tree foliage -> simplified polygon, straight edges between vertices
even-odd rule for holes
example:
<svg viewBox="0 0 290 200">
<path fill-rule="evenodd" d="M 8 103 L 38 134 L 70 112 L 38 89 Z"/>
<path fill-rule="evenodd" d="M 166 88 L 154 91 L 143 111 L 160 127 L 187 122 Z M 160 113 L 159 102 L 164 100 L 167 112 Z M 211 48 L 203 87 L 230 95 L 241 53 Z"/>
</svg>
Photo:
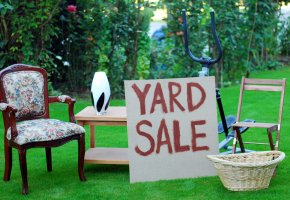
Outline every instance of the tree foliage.
<svg viewBox="0 0 290 200">
<path fill-rule="evenodd" d="M 216 76 L 217 83 L 221 86 L 230 84 L 238 79 L 243 75 L 250 76 L 251 71 L 263 69 L 272 69 L 280 66 L 276 59 L 277 55 L 281 54 L 289 56 L 289 20 L 281 23 L 279 14 L 281 1 L 265 0 L 222 0 L 218 1 L 206 0 L 189 0 L 185 1 L 161 0 L 155 5 L 150 4 L 149 0 L 79 0 L 75 1 L 59 0 L 23 0 L 5 0 L 0 3 L 0 69 L 15 63 L 21 63 L 37 65 L 46 69 L 53 86 L 61 90 L 68 90 L 78 92 L 85 92 L 89 90 L 92 78 L 95 71 L 105 71 L 108 75 L 113 97 L 119 98 L 124 96 L 123 80 L 130 79 L 141 79 L 197 76 L 201 66 L 191 61 L 184 51 L 182 30 L 181 10 L 186 8 L 188 17 L 190 50 L 198 57 L 207 56 L 215 58 L 217 53 L 216 46 L 212 37 L 210 25 L 210 11 L 214 9 L 216 17 L 216 27 L 223 49 L 224 54 L 222 60 L 213 66 L 211 74 Z M 165 39 L 158 41 L 149 38 L 148 33 L 152 11 L 157 7 L 166 8 L 168 13 L 167 26 L 164 30 L 165 34 Z M 70 3 L 77 7 L 72 10 L 68 9 Z"/>
<path fill-rule="evenodd" d="M 51 38 L 58 33 L 59 27 L 53 26 L 54 16 L 59 11 L 58 6 L 60 1 L 55 1 L 51 0 L 45 1 L 38 0 L 32 1 L 11 1 L 13 0 L 0 3 L 0 18 L 1 16 L 0 31 L 1 34 L 0 39 L 0 69 L 7 65 L 21 62 L 24 63 L 42 66 L 44 68 L 50 73 L 54 71 L 56 66 L 51 58 L 52 52 L 48 50 L 51 46 Z"/>
<path fill-rule="evenodd" d="M 109 78 L 111 86 L 112 95 L 116 97 L 122 97 L 123 93 L 123 79 L 131 79 L 144 76 L 143 70 L 149 57 L 146 53 L 146 48 L 148 48 L 149 40 L 147 33 L 149 29 L 150 15 L 145 8 L 141 12 L 141 6 L 144 6 L 146 2 L 142 1 L 137 2 L 133 1 L 120 0 L 116 1 L 96 1 L 84 0 L 78 2 L 77 7 L 78 11 L 75 13 L 61 12 L 56 26 L 61 27 L 59 35 L 54 38 L 54 44 L 53 52 L 57 54 L 60 59 L 58 65 L 59 70 L 57 70 L 59 76 L 53 76 L 58 78 L 53 82 L 67 82 L 67 86 L 69 90 L 78 90 L 82 91 L 89 89 L 92 78 L 95 71 L 105 71 Z M 64 3 L 61 6 L 64 11 L 68 4 Z"/>
<path fill-rule="evenodd" d="M 142 0 L 135 1 L 131 0 L 104 1 L 96 0 L 81 0 L 77 1 L 77 12 L 68 12 L 69 2 L 60 0 L 34 1 L 27 0 L 25 1 L 6 1 L 0 4 L 1 12 L 1 41 L 0 68 L 4 67 L 17 62 L 36 65 L 46 68 L 51 76 L 52 81 L 56 87 L 62 85 L 63 89 L 78 91 L 85 91 L 89 89 L 94 72 L 99 71 L 105 71 L 109 78 L 113 96 L 118 97 L 123 97 L 123 79 L 147 78 L 149 66 L 149 39 L 148 35 L 150 19 L 152 16 L 148 1 Z"/>
<path fill-rule="evenodd" d="M 174 32 L 178 31 L 178 19 L 181 15 L 181 10 L 186 8 L 188 16 L 190 48 L 194 54 L 200 57 L 205 56 L 216 57 L 217 51 L 214 41 L 211 35 L 210 20 L 210 11 L 214 10 L 216 17 L 216 27 L 223 49 L 223 57 L 221 61 L 213 66 L 212 74 L 216 76 L 217 83 L 221 86 L 228 84 L 238 79 L 243 75 L 248 77 L 252 71 L 263 69 L 271 69 L 282 65 L 275 60 L 281 51 L 281 44 L 279 47 L 279 41 L 278 37 L 281 32 L 279 27 L 280 5 L 279 1 L 265 0 L 235 0 L 205 1 L 197 0 L 176 2 L 171 0 L 162 1 L 167 5 L 168 11 L 168 32 Z M 179 66 L 184 66 L 181 70 L 184 74 L 181 76 L 191 76 L 191 73 L 187 73 L 189 65 L 193 72 L 202 68 L 188 59 L 184 59 L 185 55 L 183 51 L 176 51 L 177 62 Z M 182 44 L 180 38 L 172 37 L 175 44 L 175 48 L 181 48 Z M 283 39 L 282 42 L 289 41 L 289 37 Z"/>
</svg>

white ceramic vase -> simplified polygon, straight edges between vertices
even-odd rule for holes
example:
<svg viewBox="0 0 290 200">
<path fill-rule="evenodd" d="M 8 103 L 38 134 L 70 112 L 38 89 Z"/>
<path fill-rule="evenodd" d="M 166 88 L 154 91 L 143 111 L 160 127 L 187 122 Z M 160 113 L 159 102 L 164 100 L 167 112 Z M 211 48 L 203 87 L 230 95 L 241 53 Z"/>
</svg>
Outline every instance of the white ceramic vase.
<svg viewBox="0 0 290 200">
<path fill-rule="evenodd" d="M 108 79 L 105 72 L 95 72 L 91 86 L 91 92 L 92 102 L 97 114 L 97 115 L 101 115 L 105 113 L 109 105 L 111 90 L 110 92 L 110 87 Z"/>
</svg>

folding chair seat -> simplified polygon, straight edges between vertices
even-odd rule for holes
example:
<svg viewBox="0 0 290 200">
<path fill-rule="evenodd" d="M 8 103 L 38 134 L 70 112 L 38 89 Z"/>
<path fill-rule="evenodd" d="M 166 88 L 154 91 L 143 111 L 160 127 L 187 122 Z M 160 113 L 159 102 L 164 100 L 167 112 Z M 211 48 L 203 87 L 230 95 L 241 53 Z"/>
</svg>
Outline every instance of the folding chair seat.
<svg viewBox="0 0 290 200">
<path fill-rule="evenodd" d="M 229 150 L 229 143 L 234 139 L 234 135 L 235 135 L 233 130 L 231 130 L 219 144 L 219 149 L 222 149 Z M 230 129 L 232 125 L 236 123 L 236 118 L 232 116 L 228 116 L 231 117 L 232 122 L 227 120 L 227 125 L 229 121 L 229 125 L 228 129 Z M 218 133 L 220 134 L 224 132 L 224 128 L 223 130 L 221 123 L 219 123 L 218 128 Z M 240 127 L 239 130 L 241 134 L 247 131 L 249 127 Z M 246 119 L 242 122 L 249 122 L 253 123 L 256 121 L 251 119 L 250 119 Z"/>
</svg>

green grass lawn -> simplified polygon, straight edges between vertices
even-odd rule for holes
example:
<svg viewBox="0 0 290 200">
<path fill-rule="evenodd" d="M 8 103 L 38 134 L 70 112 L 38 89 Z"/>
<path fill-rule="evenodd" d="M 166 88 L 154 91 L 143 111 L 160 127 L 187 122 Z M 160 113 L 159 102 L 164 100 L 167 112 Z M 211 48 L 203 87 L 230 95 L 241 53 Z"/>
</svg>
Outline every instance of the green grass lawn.
<svg viewBox="0 0 290 200">
<path fill-rule="evenodd" d="M 280 150 L 286 152 L 286 159 L 278 166 L 277 175 L 272 180 L 268 189 L 250 192 L 231 192 L 224 188 L 218 177 L 209 177 L 193 179 L 186 179 L 130 184 L 129 181 L 129 167 L 126 165 L 99 165 L 85 164 L 85 174 L 87 178 L 87 182 L 80 182 L 77 171 L 77 142 L 71 142 L 61 147 L 52 149 L 53 170 L 50 174 L 46 170 L 45 149 L 32 149 L 28 150 L 27 155 L 29 194 L 26 196 L 21 195 L 21 178 L 19 166 L 18 155 L 15 149 L 13 151 L 13 165 L 11 179 L 8 183 L 0 180 L 0 199 L 67 199 L 71 200 L 76 199 L 116 199 L 120 200 L 125 199 L 164 199 L 168 200 L 175 199 L 202 199 L 206 200 L 213 199 L 245 199 L 249 200 L 282 199 L 289 199 L 290 195 L 290 177 L 289 173 L 290 159 L 288 155 L 290 152 L 290 86 L 286 90 L 281 136 Z M 278 110 L 277 104 L 273 103 L 279 101 L 279 95 L 265 94 L 255 99 L 251 98 L 252 94 L 246 96 L 252 103 L 244 108 L 243 118 L 249 118 L 269 121 L 277 119 L 278 112 L 271 112 L 272 107 Z M 96 146 L 113 147 L 128 147 L 127 138 L 126 127 L 99 127 L 97 131 L 96 142 Z M 226 115 L 231 114 L 236 116 L 239 92 L 239 85 L 221 89 L 222 99 Z M 252 74 L 252 78 L 286 78 L 290 81 L 290 68 L 283 68 L 283 69 Z M 67 109 L 60 104 L 53 104 L 51 108 L 51 113 L 52 117 L 58 118 L 66 120 Z M 267 137 L 264 130 L 260 133 L 258 129 L 251 129 L 243 135 L 245 140 L 253 138 L 266 141 Z M 3 176 L 4 164 L 3 141 L 3 135 L 0 139 L 0 175 Z M 75 113 L 79 112 L 83 108 L 90 105 L 91 100 L 85 100 L 79 99 L 76 104 Z M 113 100 L 110 105 L 125 105 L 124 100 Z M 3 123 L 1 114 L 0 125 L 0 132 L 3 133 Z M 89 148 L 89 134 L 86 135 L 86 148 Z M 269 150 L 265 147 L 258 147 L 259 150 Z M 87 133 L 89 133 L 88 127 L 86 127 Z M 220 140 L 224 137 L 220 135 Z"/>
</svg>

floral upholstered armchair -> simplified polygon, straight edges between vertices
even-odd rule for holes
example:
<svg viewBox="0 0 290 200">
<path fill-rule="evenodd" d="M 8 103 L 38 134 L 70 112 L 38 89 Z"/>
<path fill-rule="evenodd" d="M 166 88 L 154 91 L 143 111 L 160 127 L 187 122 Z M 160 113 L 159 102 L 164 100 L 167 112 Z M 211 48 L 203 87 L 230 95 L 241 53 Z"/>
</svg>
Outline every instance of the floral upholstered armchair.
<svg viewBox="0 0 290 200">
<path fill-rule="evenodd" d="M 5 162 L 4 181 L 9 181 L 12 167 L 12 147 L 18 150 L 22 180 L 22 193 L 27 195 L 28 191 L 27 169 L 26 162 L 26 150 L 35 147 L 44 147 L 46 151 L 47 170 L 52 171 L 51 152 L 51 147 L 56 147 L 66 143 L 72 140 L 78 140 L 78 171 L 80 180 L 85 182 L 84 169 L 84 162 L 85 146 L 84 135 L 85 131 L 84 128 L 76 124 L 73 111 L 75 100 L 65 95 L 57 97 L 48 96 L 48 85 L 47 74 L 45 70 L 37 67 L 20 64 L 16 64 L 8 67 L 0 71 L 0 110 L 2 111 L 4 123 L 4 140 Z M 49 104 L 54 102 L 60 102 L 68 104 L 68 113 L 70 122 L 66 122 L 59 120 L 50 118 L 49 108 Z"/>
</svg>

